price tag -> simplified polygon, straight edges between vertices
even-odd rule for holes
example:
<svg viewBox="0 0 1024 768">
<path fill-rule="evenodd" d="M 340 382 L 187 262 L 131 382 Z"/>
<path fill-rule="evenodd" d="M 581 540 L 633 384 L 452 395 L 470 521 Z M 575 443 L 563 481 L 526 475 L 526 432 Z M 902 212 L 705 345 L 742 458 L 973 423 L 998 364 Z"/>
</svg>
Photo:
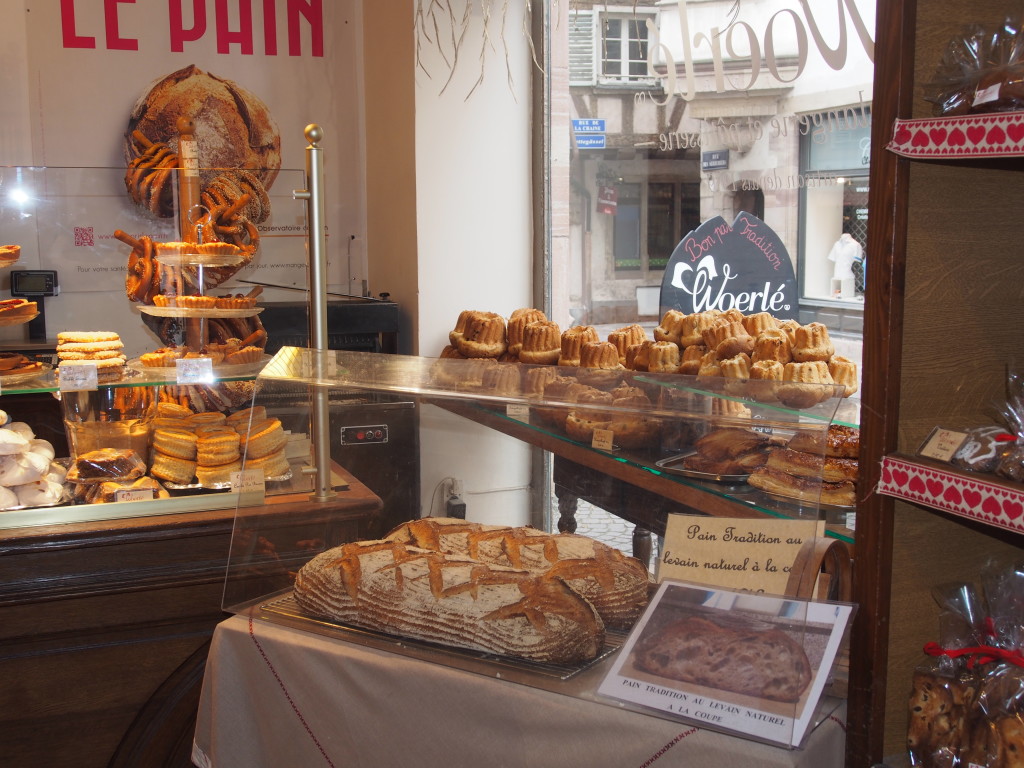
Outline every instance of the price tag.
<svg viewBox="0 0 1024 768">
<path fill-rule="evenodd" d="M 265 486 L 264 473 L 262 469 L 250 469 L 230 473 L 230 481 L 232 489 L 239 493 L 265 495 Z"/>
<path fill-rule="evenodd" d="M 945 462 L 949 462 L 964 443 L 970 437 L 965 433 L 940 428 L 936 428 L 932 432 L 919 451 L 919 455 Z"/>
<path fill-rule="evenodd" d="M 593 434 L 592 443 L 592 447 L 596 449 L 609 452 L 613 451 L 613 441 L 614 435 L 613 431 L 604 429 L 595 429 Z"/>
<path fill-rule="evenodd" d="M 89 391 L 98 390 L 98 370 L 95 362 L 88 362 L 70 365 L 63 364 L 58 367 L 58 384 L 60 392 Z"/>
<path fill-rule="evenodd" d="M 151 488 L 142 488 L 134 489 L 126 488 L 115 491 L 115 502 L 121 502 L 144 501 L 155 499 L 155 489 Z"/>
<path fill-rule="evenodd" d="M 176 380 L 178 385 L 195 384 L 211 384 L 216 382 L 213 371 L 212 359 L 207 357 L 199 358 L 180 358 L 176 360 Z"/>
<path fill-rule="evenodd" d="M 525 423 L 529 423 L 530 411 L 529 406 L 521 404 L 509 404 L 506 409 L 506 413 L 509 418 Z"/>
</svg>

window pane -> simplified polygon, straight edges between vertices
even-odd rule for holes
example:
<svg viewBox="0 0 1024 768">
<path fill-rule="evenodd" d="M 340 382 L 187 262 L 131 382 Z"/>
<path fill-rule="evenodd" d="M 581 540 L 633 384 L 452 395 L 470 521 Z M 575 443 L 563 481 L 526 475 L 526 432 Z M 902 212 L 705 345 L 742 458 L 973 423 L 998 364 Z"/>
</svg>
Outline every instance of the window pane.
<svg viewBox="0 0 1024 768">
<path fill-rule="evenodd" d="M 641 267 L 640 252 L 640 219 L 641 209 L 640 184 L 623 184 L 618 187 L 617 209 L 614 217 L 613 230 L 614 270 L 636 270 Z"/>
<path fill-rule="evenodd" d="M 648 211 L 647 230 L 648 266 L 653 269 L 664 269 L 679 238 L 676 222 L 677 185 L 670 183 L 651 183 L 648 189 Z"/>
</svg>

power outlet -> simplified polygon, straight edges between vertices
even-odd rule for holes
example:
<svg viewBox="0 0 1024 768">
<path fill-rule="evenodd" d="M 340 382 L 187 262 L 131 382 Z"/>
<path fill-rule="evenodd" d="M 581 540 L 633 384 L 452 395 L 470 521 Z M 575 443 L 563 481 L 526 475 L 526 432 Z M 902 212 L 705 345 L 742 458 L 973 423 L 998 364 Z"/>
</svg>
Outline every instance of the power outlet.
<svg viewBox="0 0 1024 768">
<path fill-rule="evenodd" d="M 446 516 L 452 518 L 465 519 L 467 505 L 459 495 L 450 495 L 446 502 Z"/>
</svg>

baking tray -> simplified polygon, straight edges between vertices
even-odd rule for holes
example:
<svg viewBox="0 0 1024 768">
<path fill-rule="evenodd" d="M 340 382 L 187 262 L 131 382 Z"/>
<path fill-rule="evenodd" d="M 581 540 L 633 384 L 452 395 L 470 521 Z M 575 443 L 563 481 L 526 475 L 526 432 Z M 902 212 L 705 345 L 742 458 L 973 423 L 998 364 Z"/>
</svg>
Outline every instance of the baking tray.
<svg viewBox="0 0 1024 768">
<path fill-rule="evenodd" d="M 152 305 L 135 305 L 141 313 L 152 316 L 166 318 L 211 318 L 215 319 L 228 318 L 246 318 L 263 313 L 264 307 L 238 308 L 192 307 L 164 307 Z"/>
<path fill-rule="evenodd" d="M 9 374 L 0 374 L 0 386 L 5 387 L 15 386 L 29 382 L 46 375 L 52 372 L 52 366 L 44 363 L 40 369 L 32 372 Z"/>
<path fill-rule="evenodd" d="M 625 633 L 606 631 L 605 645 L 595 659 L 575 665 L 547 664 L 473 650 L 459 648 L 387 634 L 321 618 L 310 617 L 299 608 L 293 593 L 288 591 L 256 606 L 257 617 L 333 636 L 345 641 L 480 674 L 529 684 L 530 678 L 566 681 L 596 665 L 619 649 L 626 639 Z"/>
<path fill-rule="evenodd" d="M 656 462 L 656 466 L 663 471 L 676 475 L 699 480 L 738 486 L 746 484 L 749 473 L 741 474 L 717 474 L 685 469 L 682 464 L 685 459 L 696 454 L 696 450 L 690 452 L 671 456 Z"/>
<path fill-rule="evenodd" d="M 761 490 L 761 493 L 775 501 L 794 507 L 806 507 L 817 508 L 823 511 L 831 511 L 848 512 L 856 509 L 856 505 L 843 505 L 829 504 L 803 499 L 796 497 L 792 497 L 777 493 Z"/>
</svg>

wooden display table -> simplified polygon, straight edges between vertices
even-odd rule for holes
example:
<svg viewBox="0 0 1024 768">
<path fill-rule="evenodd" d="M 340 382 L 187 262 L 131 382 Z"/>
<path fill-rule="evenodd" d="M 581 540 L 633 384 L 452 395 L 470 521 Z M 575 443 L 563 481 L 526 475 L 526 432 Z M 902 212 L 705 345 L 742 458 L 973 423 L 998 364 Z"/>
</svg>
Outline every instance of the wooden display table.
<svg viewBox="0 0 1024 768">
<path fill-rule="evenodd" d="M 227 562 L 236 513 L 234 506 L 208 511 L 0 530 L 0 680 L 0 742 L 4 747 L 2 765 L 59 768 L 187 766 L 203 670 L 212 630 L 225 616 L 221 608 Z M 329 502 L 316 504 L 304 493 L 269 497 L 258 513 L 263 519 L 260 530 L 270 546 L 286 552 L 302 534 L 294 520 L 328 522 L 334 543 L 363 538 L 382 508 L 380 499 L 344 469 L 334 469 L 349 485 Z M 258 577 L 272 583 L 286 576 L 286 557 L 278 571 L 264 570 Z"/>
</svg>

